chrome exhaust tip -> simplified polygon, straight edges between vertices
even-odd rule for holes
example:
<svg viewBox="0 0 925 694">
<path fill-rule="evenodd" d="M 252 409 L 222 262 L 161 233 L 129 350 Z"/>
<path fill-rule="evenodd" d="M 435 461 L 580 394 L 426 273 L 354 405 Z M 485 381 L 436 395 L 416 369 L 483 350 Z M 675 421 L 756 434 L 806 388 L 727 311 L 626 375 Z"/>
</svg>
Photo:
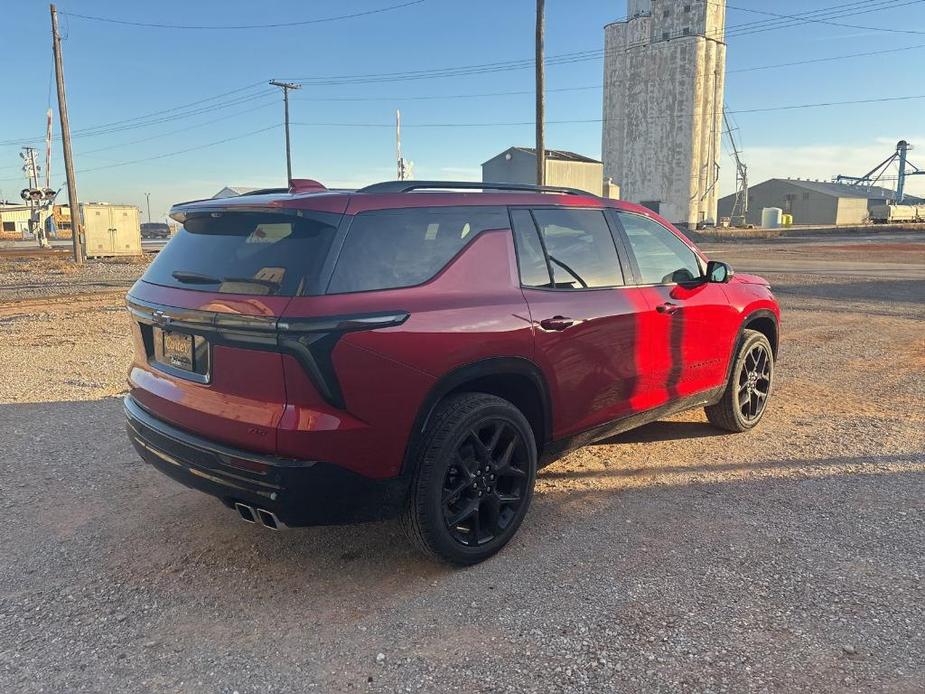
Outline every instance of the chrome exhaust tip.
<svg viewBox="0 0 925 694">
<path fill-rule="evenodd" d="M 251 506 L 239 502 L 235 502 L 234 506 L 243 520 L 249 523 L 257 524 L 257 517 L 254 510 Z"/>
<path fill-rule="evenodd" d="M 284 526 L 273 513 L 264 509 L 256 509 L 257 514 L 262 524 L 267 528 L 273 530 L 279 530 Z"/>
<path fill-rule="evenodd" d="M 239 502 L 235 502 L 234 507 L 244 521 L 254 524 L 259 524 L 271 530 L 280 530 L 286 527 L 275 515 L 274 513 L 262 508 L 253 507 L 247 504 Z"/>
</svg>

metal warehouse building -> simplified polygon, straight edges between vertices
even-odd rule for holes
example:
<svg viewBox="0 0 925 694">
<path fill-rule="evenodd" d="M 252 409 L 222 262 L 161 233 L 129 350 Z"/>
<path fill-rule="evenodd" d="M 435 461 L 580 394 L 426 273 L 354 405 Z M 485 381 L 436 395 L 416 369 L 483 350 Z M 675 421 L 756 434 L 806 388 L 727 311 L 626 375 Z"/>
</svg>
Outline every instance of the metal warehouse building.
<svg viewBox="0 0 925 694">
<path fill-rule="evenodd" d="M 612 184 L 604 185 L 602 162 L 576 153 L 562 150 L 546 150 L 546 185 L 571 187 L 586 191 L 600 196 L 619 197 L 617 187 Z M 482 163 L 482 182 L 536 184 L 536 152 L 535 148 L 513 147 Z"/>
<path fill-rule="evenodd" d="M 747 223 L 760 226 L 762 209 L 768 207 L 779 207 L 786 213 L 793 215 L 793 223 L 800 225 L 847 225 L 860 224 L 867 220 L 869 208 L 893 200 L 896 193 L 890 189 L 874 186 L 870 188 L 840 183 L 793 179 L 773 178 L 749 188 Z M 720 198 L 718 205 L 719 218 L 731 216 L 735 194 Z M 906 196 L 910 204 L 915 204 L 917 200 Z"/>
</svg>

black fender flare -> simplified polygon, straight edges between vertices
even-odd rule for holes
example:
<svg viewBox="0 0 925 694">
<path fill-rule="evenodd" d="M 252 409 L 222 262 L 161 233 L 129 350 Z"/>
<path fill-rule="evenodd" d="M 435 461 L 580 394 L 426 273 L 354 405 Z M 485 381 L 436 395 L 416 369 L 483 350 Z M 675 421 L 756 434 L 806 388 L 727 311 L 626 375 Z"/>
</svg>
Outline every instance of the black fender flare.
<svg viewBox="0 0 925 694">
<path fill-rule="evenodd" d="M 751 322 L 758 318 L 767 318 L 771 320 L 775 327 L 775 339 L 771 345 L 772 349 L 772 355 L 775 361 L 778 359 L 780 332 L 778 319 L 774 312 L 768 309 L 757 309 L 745 315 L 741 322 L 733 345 L 733 349 L 728 363 L 725 383 L 728 384 L 735 361 L 736 354 L 737 354 L 744 337 L 744 332 L 748 327 Z"/>
<path fill-rule="evenodd" d="M 552 426 L 552 416 L 551 403 L 547 381 L 540 367 L 532 361 L 523 357 L 492 357 L 457 367 L 440 378 L 427 394 L 419 408 L 407 443 L 401 471 L 403 475 L 412 472 L 417 450 L 428 422 L 439 402 L 449 394 L 467 383 L 489 376 L 518 375 L 528 378 L 534 385 L 540 397 L 540 403 L 543 419 L 543 441 L 536 441 L 540 451 L 551 438 Z"/>
</svg>

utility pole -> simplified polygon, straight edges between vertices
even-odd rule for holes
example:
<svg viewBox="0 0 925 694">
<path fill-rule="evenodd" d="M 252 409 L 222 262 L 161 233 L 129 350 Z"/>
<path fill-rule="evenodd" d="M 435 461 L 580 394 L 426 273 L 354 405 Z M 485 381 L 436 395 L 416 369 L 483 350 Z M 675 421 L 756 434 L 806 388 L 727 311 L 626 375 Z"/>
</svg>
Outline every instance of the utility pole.
<svg viewBox="0 0 925 694">
<path fill-rule="evenodd" d="M 287 160 L 287 186 L 292 179 L 291 154 L 290 137 L 289 110 L 288 91 L 301 88 L 301 84 L 283 82 L 275 80 L 271 80 L 268 84 L 282 88 L 284 98 L 285 130 L 286 162 Z"/>
<path fill-rule="evenodd" d="M 51 3 L 50 8 L 57 93 L 65 169 L 71 221 L 73 260 L 78 265 L 83 263 L 83 251 L 81 243 L 82 229 L 76 183 L 72 157 L 71 140 L 66 99 L 64 71 L 56 6 Z"/>
<path fill-rule="evenodd" d="M 404 180 L 404 170 L 401 149 L 400 124 L 400 110 L 396 109 L 396 150 L 397 172 L 397 180 Z"/>
<path fill-rule="evenodd" d="M 409 180 L 413 178 L 412 173 L 412 169 L 413 163 L 404 159 L 402 155 L 401 145 L 400 124 L 400 110 L 396 110 L 396 148 L 397 170 L 397 180 Z"/>
<path fill-rule="evenodd" d="M 145 193 L 147 205 L 147 209 L 148 223 L 151 223 L 151 217 L 150 198 L 151 192 L 146 192 L 148 193 Z"/>
<path fill-rule="evenodd" d="M 536 87 L 536 142 L 537 184 L 542 186 L 546 184 L 545 165 L 544 118 L 545 118 L 544 87 L 544 0 L 537 0 L 536 4 L 535 55 Z"/>
</svg>

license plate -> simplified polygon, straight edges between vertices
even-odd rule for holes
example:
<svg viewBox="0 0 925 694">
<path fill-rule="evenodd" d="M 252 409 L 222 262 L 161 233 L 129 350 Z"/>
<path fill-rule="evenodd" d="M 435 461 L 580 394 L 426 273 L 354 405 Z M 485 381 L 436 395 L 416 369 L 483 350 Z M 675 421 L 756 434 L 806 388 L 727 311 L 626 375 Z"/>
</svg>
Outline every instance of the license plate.
<svg viewBox="0 0 925 694">
<path fill-rule="evenodd" d="M 163 358 L 166 363 L 177 368 L 190 371 L 194 370 L 194 346 L 193 337 L 184 333 L 168 332 L 162 332 L 163 339 Z"/>
</svg>

